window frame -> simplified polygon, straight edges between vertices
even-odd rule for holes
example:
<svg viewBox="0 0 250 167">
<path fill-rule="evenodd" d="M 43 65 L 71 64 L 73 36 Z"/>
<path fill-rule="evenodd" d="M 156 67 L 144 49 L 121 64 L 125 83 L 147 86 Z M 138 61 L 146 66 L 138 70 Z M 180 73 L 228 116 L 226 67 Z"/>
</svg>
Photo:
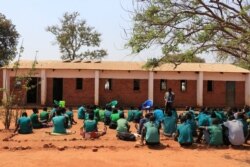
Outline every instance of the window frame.
<svg viewBox="0 0 250 167">
<path fill-rule="evenodd" d="M 213 92 L 214 88 L 214 84 L 213 80 L 207 80 L 207 92 Z M 209 83 L 210 83 L 210 84 L 209 85 Z"/>
<path fill-rule="evenodd" d="M 133 90 L 136 91 L 140 91 L 140 86 L 141 88 L 140 83 L 141 82 L 140 79 L 134 79 L 133 82 Z"/>
<path fill-rule="evenodd" d="M 76 78 L 75 81 L 75 89 L 78 90 L 83 90 L 83 78 Z"/>
<path fill-rule="evenodd" d="M 162 91 L 166 91 L 167 89 L 167 80 L 163 79 L 160 79 L 160 90 Z M 162 83 L 165 82 L 165 88 L 163 88 Z"/>
<path fill-rule="evenodd" d="M 113 90 L 112 89 L 112 79 L 106 79 L 104 86 L 104 90 L 109 91 Z M 106 89 L 106 85 L 108 81 L 108 87 Z"/>
<path fill-rule="evenodd" d="M 180 91 L 183 92 L 187 92 L 187 80 L 180 80 Z M 182 85 L 183 81 L 185 84 L 185 90 L 182 89 Z"/>
</svg>

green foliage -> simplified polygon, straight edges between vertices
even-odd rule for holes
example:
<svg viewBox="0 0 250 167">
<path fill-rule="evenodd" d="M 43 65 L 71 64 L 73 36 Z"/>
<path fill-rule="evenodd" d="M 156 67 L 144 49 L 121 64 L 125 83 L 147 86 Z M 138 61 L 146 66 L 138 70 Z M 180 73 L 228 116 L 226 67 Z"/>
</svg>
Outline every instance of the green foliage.
<svg viewBox="0 0 250 167">
<path fill-rule="evenodd" d="M 94 30 L 94 28 L 87 25 L 85 20 L 77 19 L 81 15 L 77 12 L 72 12 L 74 13 L 66 13 L 64 14 L 62 19 L 60 19 L 60 25 L 58 26 L 59 25 L 48 26 L 46 30 L 54 35 L 55 35 L 57 43 L 60 47 L 60 51 L 62 54 L 61 58 L 64 59 L 68 59 L 73 60 L 77 58 L 82 59 L 86 58 L 89 59 L 100 59 L 107 55 L 107 52 L 103 49 L 91 51 L 89 50 L 82 52 L 81 48 L 85 47 L 99 47 L 101 40 L 100 38 L 101 34 Z"/>
<path fill-rule="evenodd" d="M 220 1 L 210 0 L 212 1 L 192 0 L 188 1 L 184 0 L 135 0 L 136 2 L 133 20 L 133 29 L 131 33 L 131 37 L 127 44 L 127 46 L 131 47 L 133 53 L 138 53 L 153 46 L 162 46 L 162 58 L 156 59 L 159 65 L 166 62 L 172 62 L 177 64 L 184 62 L 196 61 L 195 55 L 203 54 L 209 52 L 208 56 L 211 56 L 213 52 L 219 57 L 218 60 L 223 60 L 228 59 L 240 62 L 235 64 L 250 64 L 250 7 L 247 1 L 222 0 Z M 178 55 L 178 58 L 177 58 L 173 55 Z"/>
<path fill-rule="evenodd" d="M 6 17 L 2 14 L 0 12 L 0 66 L 2 66 L 6 65 L 15 58 L 16 54 L 16 48 L 18 41 L 19 35 L 17 31 L 16 30 L 15 25 L 12 24 L 11 20 L 6 19 Z"/>
<path fill-rule="evenodd" d="M 19 50 L 18 58 L 16 62 L 13 63 L 14 80 L 14 83 L 12 83 L 11 90 L 3 89 L 3 88 L 0 90 L 6 98 L 2 100 L 2 106 L 4 111 L 0 112 L 0 117 L 3 122 L 5 129 L 9 129 L 14 117 L 15 122 L 16 124 L 19 115 L 20 115 L 21 108 L 19 107 L 23 107 L 25 103 L 25 96 L 27 91 L 36 87 L 38 86 L 36 85 L 30 85 L 30 82 L 35 74 L 35 67 L 37 62 L 36 60 L 32 63 L 32 67 L 31 68 L 28 72 L 23 74 L 19 74 L 20 59 L 23 52 L 23 46 L 21 46 Z M 21 83 L 19 84 L 17 86 L 17 83 Z"/>
</svg>

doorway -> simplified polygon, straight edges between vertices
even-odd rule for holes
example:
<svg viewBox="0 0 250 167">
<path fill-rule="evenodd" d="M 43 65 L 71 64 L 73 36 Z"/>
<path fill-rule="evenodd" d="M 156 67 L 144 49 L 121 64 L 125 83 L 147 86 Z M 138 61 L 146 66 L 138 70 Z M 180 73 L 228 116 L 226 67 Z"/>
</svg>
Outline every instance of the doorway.
<svg viewBox="0 0 250 167">
<path fill-rule="evenodd" d="M 53 78 L 53 102 L 54 100 L 59 101 L 63 99 L 63 78 Z"/>
<path fill-rule="evenodd" d="M 226 84 L 226 105 L 229 107 L 234 107 L 235 105 L 235 81 L 227 81 Z"/>
<path fill-rule="evenodd" d="M 38 78 L 32 77 L 27 86 L 28 86 L 29 89 L 27 91 L 27 97 L 26 95 L 27 99 L 27 103 L 30 104 L 35 104 L 37 103 L 37 99 L 38 91 L 37 92 L 38 88 Z"/>
</svg>

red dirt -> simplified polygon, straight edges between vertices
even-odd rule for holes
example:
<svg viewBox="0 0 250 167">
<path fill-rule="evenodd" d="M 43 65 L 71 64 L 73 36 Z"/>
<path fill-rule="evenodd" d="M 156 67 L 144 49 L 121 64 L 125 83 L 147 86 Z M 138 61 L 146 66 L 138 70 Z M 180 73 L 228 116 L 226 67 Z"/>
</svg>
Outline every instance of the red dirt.
<svg viewBox="0 0 250 167">
<path fill-rule="evenodd" d="M 161 135 L 162 146 L 157 148 L 148 148 L 147 146 L 139 147 L 135 147 L 136 143 L 138 143 L 139 139 L 135 142 L 128 142 L 117 140 L 115 136 L 115 131 L 108 129 L 107 135 L 95 140 L 83 140 L 79 134 L 79 129 L 82 125 L 82 121 L 78 120 L 78 124 L 71 129 L 78 132 L 75 134 L 64 136 L 52 136 L 44 132 L 51 129 L 46 129 L 34 130 L 34 133 L 29 135 L 17 135 L 10 139 L 12 141 L 1 141 L 6 137 L 11 135 L 11 131 L 0 130 L 0 167 L 11 166 L 9 167 L 22 166 L 28 167 L 39 166 L 53 167 L 58 166 L 99 166 L 97 167 L 108 166 L 129 167 L 133 166 L 140 167 L 151 166 L 155 167 L 166 166 L 178 166 L 183 167 L 187 166 L 198 167 L 220 166 L 233 167 L 237 166 L 246 167 L 250 165 L 250 145 L 246 144 L 241 148 L 237 149 L 231 148 L 209 148 L 203 145 L 195 145 L 191 148 L 181 148 L 178 143 Z M 99 129 L 103 129 L 103 124 L 100 122 Z M 136 130 L 131 123 L 132 131 Z"/>
</svg>

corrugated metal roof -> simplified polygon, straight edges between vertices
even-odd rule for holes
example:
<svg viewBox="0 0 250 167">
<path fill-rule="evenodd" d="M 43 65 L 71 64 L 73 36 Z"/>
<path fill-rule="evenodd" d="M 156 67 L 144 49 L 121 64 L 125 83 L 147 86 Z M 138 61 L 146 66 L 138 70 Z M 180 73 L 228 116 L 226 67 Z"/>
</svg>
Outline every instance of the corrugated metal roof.
<svg viewBox="0 0 250 167">
<path fill-rule="evenodd" d="M 93 62 L 95 61 L 74 62 L 70 62 L 56 61 L 51 60 L 47 61 L 38 61 L 38 62 L 35 67 L 37 69 L 66 69 L 99 70 L 122 70 L 141 71 L 145 71 L 148 69 L 144 69 L 143 66 L 146 62 L 134 62 L 112 61 L 99 61 Z M 154 69 L 154 71 L 194 71 L 215 72 L 223 72 L 244 73 L 249 73 L 250 71 L 230 64 L 221 64 L 201 63 L 182 63 L 176 67 L 172 64 L 167 64 L 161 65 L 161 66 Z M 33 61 L 25 60 L 21 60 L 20 63 L 19 68 L 22 69 L 28 69 L 32 67 L 32 65 Z M 13 64 L 8 65 L 10 66 L 4 67 L 7 68 L 13 68 Z"/>
</svg>

